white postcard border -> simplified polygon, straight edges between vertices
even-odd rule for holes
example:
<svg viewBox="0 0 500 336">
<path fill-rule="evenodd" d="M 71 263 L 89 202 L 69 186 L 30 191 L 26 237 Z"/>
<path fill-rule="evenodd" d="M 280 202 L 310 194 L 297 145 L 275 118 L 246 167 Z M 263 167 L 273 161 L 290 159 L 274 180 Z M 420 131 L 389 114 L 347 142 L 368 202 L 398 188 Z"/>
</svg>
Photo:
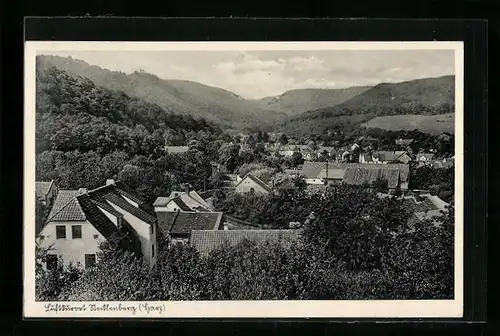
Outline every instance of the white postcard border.
<svg viewBox="0 0 500 336">
<path fill-rule="evenodd" d="M 463 317 L 463 236 L 464 232 L 463 217 L 464 198 L 463 181 L 464 152 L 463 125 L 464 65 L 463 42 L 312 42 L 140 42 L 26 41 L 25 46 L 25 68 L 24 79 L 25 95 L 24 118 L 24 237 L 23 274 L 24 287 L 23 300 L 23 314 L 25 318 L 57 317 L 76 318 L 84 317 L 95 318 L 116 318 L 120 317 L 141 318 L 241 318 L 414 318 L 426 318 Z M 455 50 L 455 255 L 455 291 L 453 300 L 403 300 L 315 301 L 172 301 L 150 302 L 35 302 L 35 187 L 35 94 L 36 90 L 35 67 L 36 55 L 42 51 L 109 50 L 131 51 L 218 50 L 355 50 L 442 50 L 442 49 Z"/>
</svg>

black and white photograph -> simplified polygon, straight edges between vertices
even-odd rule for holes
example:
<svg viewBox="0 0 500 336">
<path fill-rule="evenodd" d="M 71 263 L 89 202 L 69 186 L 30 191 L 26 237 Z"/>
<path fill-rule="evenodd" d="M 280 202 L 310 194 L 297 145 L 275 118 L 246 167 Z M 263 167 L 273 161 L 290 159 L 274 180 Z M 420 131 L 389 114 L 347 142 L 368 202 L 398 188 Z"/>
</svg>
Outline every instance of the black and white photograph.
<svg viewBox="0 0 500 336">
<path fill-rule="evenodd" d="M 463 309 L 463 50 L 460 42 L 154 42 L 37 42 L 25 43 L 25 191 L 24 254 L 25 317 L 460 317 Z"/>
</svg>

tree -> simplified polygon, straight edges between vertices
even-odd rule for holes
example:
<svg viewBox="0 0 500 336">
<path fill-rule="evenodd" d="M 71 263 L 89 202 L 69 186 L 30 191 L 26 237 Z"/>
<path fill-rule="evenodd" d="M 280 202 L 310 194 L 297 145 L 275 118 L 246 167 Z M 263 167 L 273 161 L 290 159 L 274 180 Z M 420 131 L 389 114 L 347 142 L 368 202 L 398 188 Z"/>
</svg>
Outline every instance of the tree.
<svg viewBox="0 0 500 336">
<path fill-rule="evenodd" d="M 301 153 L 299 152 L 294 152 L 291 158 L 290 163 L 292 167 L 296 167 L 303 164 L 304 163 L 304 159 Z"/>
<path fill-rule="evenodd" d="M 98 255 L 98 264 L 86 269 L 82 275 L 71 287 L 67 287 L 59 296 L 60 299 L 71 301 L 124 301 L 147 300 L 155 300 L 155 284 L 149 266 L 140 258 L 136 256 L 131 252 L 117 248 L 106 242 L 101 245 Z"/>
<path fill-rule="evenodd" d="M 377 179 L 372 182 L 371 187 L 375 191 L 381 193 L 387 193 L 388 191 L 388 182 L 386 179 L 379 177 Z"/>
<path fill-rule="evenodd" d="M 37 301 L 56 301 L 59 294 L 70 287 L 78 280 L 81 275 L 81 270 L 74 264 L 65 265 L 60 257 L 54 269 L 47 269 L 46 264 L 46 257 L 53 250 L 53 246 L 42 247 L 37 240 L 35 248 L 35 295 Z"/>
<path fill-rule="evenodd" d="M 279 138 L 279 140 L 278 140 L 281 145 L 284 145 L 288 144 L 288 136 L 287 138 L 286 134 L 281 134 Z"/>
<path fill-rule="evenodd" d="M 220 148 L 219 153 L 219 163 L 225 167 L 228 172 L 233 172 L 236 167 L 237 167 L 239 159 L 239 156 L 240 146 L 235 144 L 225 144 Z"/>
</svg>

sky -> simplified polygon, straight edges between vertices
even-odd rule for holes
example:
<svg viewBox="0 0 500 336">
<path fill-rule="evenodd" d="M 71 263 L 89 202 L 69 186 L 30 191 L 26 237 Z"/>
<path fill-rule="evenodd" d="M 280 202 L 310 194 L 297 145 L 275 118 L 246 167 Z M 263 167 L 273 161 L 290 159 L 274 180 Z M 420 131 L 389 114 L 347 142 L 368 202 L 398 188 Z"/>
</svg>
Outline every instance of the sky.
<svg viewBox="0 0 500 336">
<path fill-rule="evenodd" d="M 84 60 L 89 64 L 115 71 L 130 73 L 141 69 L 164 79 L 178 79 L 195 81 L 203 84 L 222 88 L 235 93 L 247 99 L 258 99 L 263 97 L 279 95 L 289 90 L 307 88 L 343 88 L 355 86 L 370 86 L 385 82 L 399 82 L 408 80 L 455 74 L 454 50 L 306 50 L 302 51 L 278 50 L 194 51 L 86 51 L 60 51 L 43 53 Z"/>
</svg>

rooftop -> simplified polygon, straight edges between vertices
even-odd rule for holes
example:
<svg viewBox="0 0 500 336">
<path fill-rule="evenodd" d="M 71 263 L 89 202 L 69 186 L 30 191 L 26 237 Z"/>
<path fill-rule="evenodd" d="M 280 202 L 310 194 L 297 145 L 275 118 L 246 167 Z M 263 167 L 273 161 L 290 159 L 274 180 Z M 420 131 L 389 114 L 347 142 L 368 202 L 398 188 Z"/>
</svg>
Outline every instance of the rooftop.
<svg viewBox="0 0 500 336">
<path fill-rule="evenodd" d="M 52 181 L 37 181 L 35 184 L 36 195 L 39 197 L 42 197 L 46 195 L 49 191 L 53 183 L 53 179 Z"/>
<path fill-rule="evenodd" d="M 223 212 L 157 212 L 158 221 L 158 225 L 161 231 L 167 234 L 171 233 L 176 234 L 190 234 L 192 230 L 218 230 L 221 223 Z"/>
<path fill-rule="evenodd" d="M 241 179 L 241 181 L 234 187 L 236 187 L 244 181 L 244 180 L 249 179 L 251 180 L 260 186 L 265 190 L 269 192 L 273 191 L 272 190 L 268 185 L 258 178 L 252 174 L 250 173 L 248 173 L 245 177 Z"/>
<path fill-rule="evenodd" d="M 222 246 L 226 243 L 233 246 L 246 239 L 254 242 L 261 243 L 269 241 L 281 242 L 285 245 L 293 244 L 298 242 L 300 235 L 300 230 L 288 229 L 286 230 L 231 230 L 203 231 L 193 230 L 191 234 L 190 244 L 201 253 L 205 254 L 209 253 L 217 248 Z"/>
</svg>

